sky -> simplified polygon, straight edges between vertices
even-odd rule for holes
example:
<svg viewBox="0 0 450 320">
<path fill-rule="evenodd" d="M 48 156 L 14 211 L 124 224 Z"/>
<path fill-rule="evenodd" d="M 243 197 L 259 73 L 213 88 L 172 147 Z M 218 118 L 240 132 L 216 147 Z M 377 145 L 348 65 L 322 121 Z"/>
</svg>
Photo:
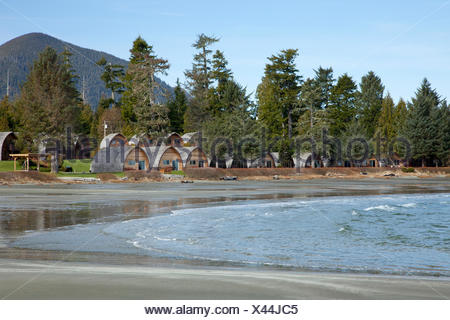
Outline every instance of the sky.
<svg viewBox="0 0 450 320">
<path fill-rule="evenodd" d="M 410 99 L 425 76 L 443 98 L 450 98 L 450 0 L 368 1 L 286 1 L 244 0 L 210 1 L 197 0 L 147 1 L 84 0 L 72 1 L 0 0 L 0 44 L 28 32 L 43 32 L 60 39 L 80 46 L 107 52 L 127 60 L 133 40 L 139 35 L 152 45 L 158 55 L 169 60 L 171 67 L 167 76 L 161 78 L 171 85 L 175 85 L 177 78 L 184 84 L 184 70 L 190 68 L 194 51 L 191 45 L 199 34 L 213 35 L 221 39 L 213 48 L 224 51 L 236 80 L 251 92 L 255 91 L 263 75 L 267 58 L 283 49 L 294 48 L 299 50 L 297 65 L 300 73 L 304 78 L 311 77 L 319 66 L 333 68 L 335 77 L 347 72 L 358 84 L 363 75 L 372 70 L 379 76 L 394 99 Z"/>
</svg>

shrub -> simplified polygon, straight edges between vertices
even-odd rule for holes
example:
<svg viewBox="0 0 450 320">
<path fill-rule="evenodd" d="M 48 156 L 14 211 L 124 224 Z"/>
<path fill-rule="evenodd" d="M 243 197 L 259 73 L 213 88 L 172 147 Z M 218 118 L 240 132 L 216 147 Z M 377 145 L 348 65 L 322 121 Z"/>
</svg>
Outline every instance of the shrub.
<svg viewBox="0 0 450 320">
<path fill-rule="evenodd" d="M 415 172 L 415 169 L 411 167 L 404 167 L 400 170 L 402 170 L 402 172 L 409 173 Z"/>
</svg>

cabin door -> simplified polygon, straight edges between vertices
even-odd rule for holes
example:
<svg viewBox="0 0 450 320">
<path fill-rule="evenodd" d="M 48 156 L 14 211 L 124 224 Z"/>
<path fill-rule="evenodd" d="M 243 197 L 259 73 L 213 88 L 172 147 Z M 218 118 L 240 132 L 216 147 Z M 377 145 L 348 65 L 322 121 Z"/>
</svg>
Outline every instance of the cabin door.
<svg viewBox="0 0 450 320">
<path fill-rule="evenodd" d="M 179 169 L 179 161 L 177 160 L 172 160 L 172 167 L 174 171 L 178 171 Z"/>
<path fill-rule="evenodd" d="M 145 170 L 145 160 L 141 160 L 143 161 L 139 161 L 138 165 L 139 163 L 139 170 Z"/>
</svg>

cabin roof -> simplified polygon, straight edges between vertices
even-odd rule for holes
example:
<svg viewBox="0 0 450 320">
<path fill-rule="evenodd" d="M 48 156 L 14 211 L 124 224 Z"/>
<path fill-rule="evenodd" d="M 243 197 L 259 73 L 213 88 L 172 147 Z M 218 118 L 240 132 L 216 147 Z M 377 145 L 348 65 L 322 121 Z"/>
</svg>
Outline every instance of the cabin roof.
<svg viewBox="0 0 450 320">
<path fill-rule="evenodd" d="M 15 133 L 13 132 L 0 132 L 0 160 L 2 160 L 2 155 L 3 145 L 6 139 L 10 136 L 11 136 L 15 139 L 17 139 L 17 137 Z"/>
<path fill-rule="evenodd" d="M 0 148 L 2 147 L 4 142 L 7 138 L 7 137 L 11 135 L 16 139 L 17 139 L 17 137 L 15 133 L 11 131 L 12 132 L 0 132 Z"/>
<path fill-rule="evenodd" d="M 108 143 L 111 143 L 112 140 L 118 136 L 119 136 L 125 140 L 126 142 L 126 137 L 120 133 L 113 133 L 108 135 L 103 138 L 100 145 L 100 149 L 103 149 L 108 147 L 107 142 L 108 140 Z"/>
<path fill-rule="evenodd" d="M 196 135 L 198 135 L 198 132 L 188 132 L 190 133 L 186 133 L 181 136 L 181 138 L 182 138 L 184 142 L 188 142 L 189 141 Z"/>
<path fill-rule="evenodd" d="M 204 152 L 198 147 L 175 147 L 175 148 L 178 152 L 180 155 L 183 162 L 183 165 L 186 166 L 187 161 L 192 153 L 194 151 L 197 149 L 202 153 Z"/>
<path fill-rule="evenodd" d="M 159 166 L 160 161 L 162 157 L 167 150 L 171 149 L 175 150 L 178 155 L 180 155 L 180 153 L 174 147 L 170 146 L 154 146 L 150 147 L 142 148 L 146 154 L 149 160 L 150 166 L 154 168 Z"/>
</svg>

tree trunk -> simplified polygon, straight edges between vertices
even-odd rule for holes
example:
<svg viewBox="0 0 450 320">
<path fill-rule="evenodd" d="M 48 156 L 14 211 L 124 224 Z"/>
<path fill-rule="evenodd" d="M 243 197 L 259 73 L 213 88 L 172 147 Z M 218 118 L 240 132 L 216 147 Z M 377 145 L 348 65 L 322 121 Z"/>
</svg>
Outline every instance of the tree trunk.
<svg viewBox="0 0 450 320">
<path fill-rule="evenodd" d="M 288 114 L 288 135 L 290 141 L 292 138 L 292 110 L 290 110 Z"/>
<path fill-rule="evenodd" d="M 425 160 L 426 159 L 422 158 L 422 163 L 421 164 L 423 169 L 425 166 Z"/>
<path fill-rule="evenodd" d="M 58 173 L 59 169 L 58 158 L 58 154 L 57 152 L 51 155 L 51 172 L 54 173 Z"/>
<path fill-rule="evenodd" d="M 205 80 L 204 78 L 205 84 L 205 89 L 208 90 L 209 88 L 208 70 L 207 57 L 206 50 L 206 46 L 205 46 L 201 49 L 203 49 L 203 64 L 204 74 Z"/>
</svg>

